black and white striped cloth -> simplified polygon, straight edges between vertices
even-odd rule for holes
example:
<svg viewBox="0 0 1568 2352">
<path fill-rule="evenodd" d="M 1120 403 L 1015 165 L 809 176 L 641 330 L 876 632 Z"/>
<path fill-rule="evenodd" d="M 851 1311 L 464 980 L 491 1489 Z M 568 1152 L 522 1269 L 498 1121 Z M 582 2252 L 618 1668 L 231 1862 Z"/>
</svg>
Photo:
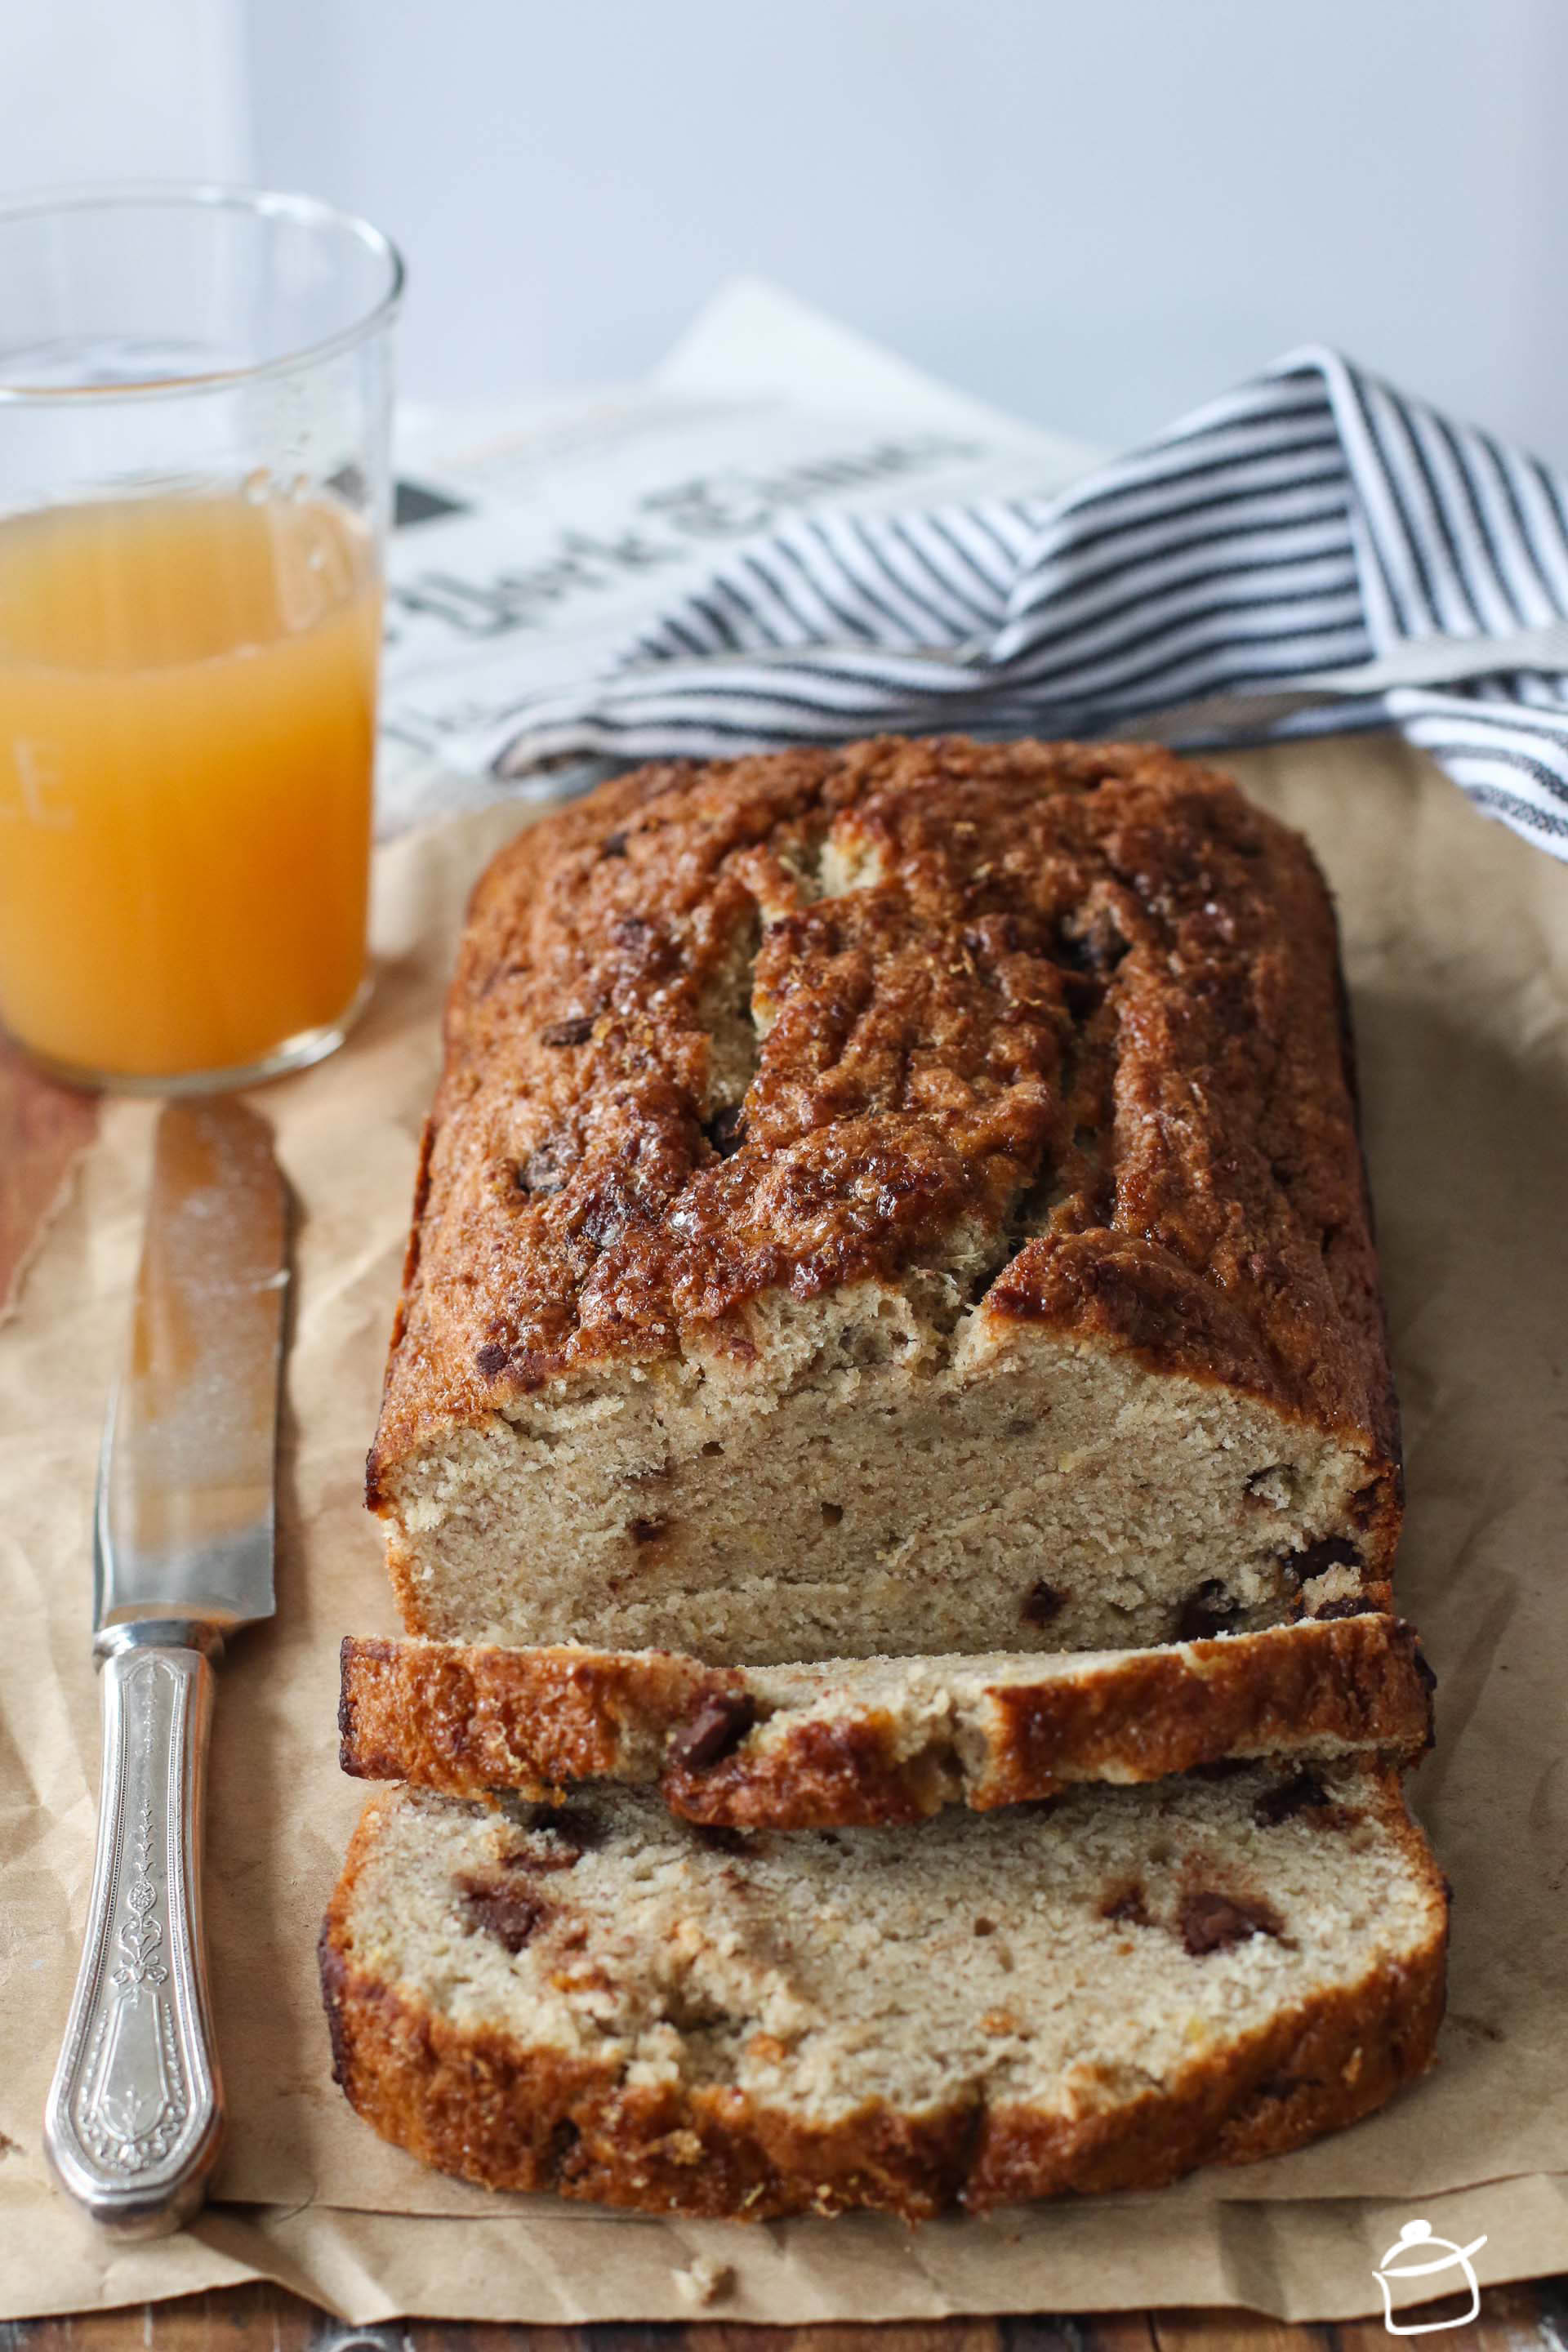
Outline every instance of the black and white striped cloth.
<svg viewBox="0 0 1568 2352">
<path fill-rule="evenodd" d="M 1178 702 L 1289 685 L 1304 674 L 1364 665 L 1416 638 L 1507 635 L 1568 618 L 1568 483 L 1542 464 L 1394 390 L 1327 349 L 1305 348 L 1174 425 L 1151 444 L 1054 496 L 872 519 L 816 513 L 737 551 L 705 585 L 644 635 L 611 676 L 531 698 L 523 730 L 496 763 L 508 775 L 556 753 L 710 756 L 887 731 L 1103 737 Z M 1397 687 L 1223 732 L 1227 742 L 1391 723 L 1435 757 L 1479 807 L 1559 857 L 1568 857 L 1568 675 L 1537 669 L 1489 675 L 1445 688 Z M 1193 747 L 1221 739 L 1203 727 L 1171 738 Z"/>
</svg>

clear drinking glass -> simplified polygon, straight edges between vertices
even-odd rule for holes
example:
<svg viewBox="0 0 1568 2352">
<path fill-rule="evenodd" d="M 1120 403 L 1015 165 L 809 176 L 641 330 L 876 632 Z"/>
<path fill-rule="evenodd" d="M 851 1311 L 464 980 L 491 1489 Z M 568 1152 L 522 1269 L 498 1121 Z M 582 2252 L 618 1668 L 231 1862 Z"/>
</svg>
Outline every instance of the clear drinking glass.
<svg viewBox="0 0 1568 2352">
<path fill-rule="evenodd" d="M 340 1042 L 367 992 L 366 911 L 395 325 L 404 275 L 396 249 L 370 226 L 302 197 L 199 186 L 82 189 L 0 205 L 0 1022 L 40 1062 L 74 1082 L 166 1093 L 248 1083 L 317 1058 Z"/>
</svg>

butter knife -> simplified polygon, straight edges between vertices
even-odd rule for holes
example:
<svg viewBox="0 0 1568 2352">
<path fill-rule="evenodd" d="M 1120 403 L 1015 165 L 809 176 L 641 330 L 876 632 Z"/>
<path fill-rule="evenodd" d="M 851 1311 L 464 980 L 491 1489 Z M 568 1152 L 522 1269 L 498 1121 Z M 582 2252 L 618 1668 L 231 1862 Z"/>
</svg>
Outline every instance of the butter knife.
<svg viewBox="0 0 1568 2352">
<path fill-rule="evenodd" d="M 110 1404 L 100 1462 L 95 1525 L 95 1657 L 101 1682 L 103 1738 L 98 1844 L 83 1954 L 64 2042 L 45 2114 L 46 2147 L 58 2180 L 99 2222 L 125 2236 L 156 2235 L 179 2227 L 200 2205 L 219 2149 L 225 2116 L 201 1927 L 202 1819 L 215 1664 L 231 1633 L 272 1614 L 276 1424 L 287 1278 L 285 1193 L 266 1122 L 231 1097 L 171 1103 L 160 1115 L 128 1363 Z"/>
</svg>

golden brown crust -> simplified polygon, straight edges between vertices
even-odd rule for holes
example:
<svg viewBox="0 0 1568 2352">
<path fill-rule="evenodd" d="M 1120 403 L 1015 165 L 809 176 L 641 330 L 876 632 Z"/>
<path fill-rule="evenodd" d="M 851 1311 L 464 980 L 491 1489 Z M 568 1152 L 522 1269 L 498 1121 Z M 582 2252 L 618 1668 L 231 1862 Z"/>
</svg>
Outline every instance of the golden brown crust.
<svg viewBox="0 0 1568 2352">
<path fill-rule="evenodd" d="M 340 1759 L 345 1773 L 370 1780 L 400 1780 L 473 1798 L 498 1788 L 540 1796 L 559 1786 L 593 1779 L 652 1779 L 669 1731 L 715 1692 L 740 1688 L 742 1675 L 674 1654 L 595 1652 L 563 1646 L 513 1649 L 346 1637 L 341 1649 Z M 652 1769 L 637 1769 L 645 1754 Z"/>
<path fill-rule="evenodd" d="M 1413 1626 L 1384 1614 L 1365 1614 L 1335 1622 L 1130 1655 L 1114 1675 L 1066 1681 L 1039 1692 L 1016 1686 L 999 1686 L 994 1698 L 999 1718 L 984 1778 L 970 1800 L 980 1810 L 1033 1797 L 1048 1778 L 1150 1780 L 1235 1757 L 1290 1753 L 1321 1740 L 1369 1748 L 1409 1761 L 1432 1744 L 1431 1680 Z M 1071 1759 L 1071 1774 L 1061 1772 L 1062 1758 Z"/>
<path fill-rule="evenodd" d="M 935 1719 L 915 1750 L 885 1703 L 848 1701 L 830 1717 L 746 1706 L 757 1678 L 674 1654 L 345 1639 L 342 1654 L 342 1764 L 356 1777 L 400 1780 L 468 1799 L 501 1788 L 536 1797 L 595 1777 L 658 1786 L 672 1811 L 697 1822 L 748 1828 L 826 1828 L 915 1822 L 956 1801 L 982 1810 L 1049 1795 L 1069 1782 L 1089 1780 L 1146 1780 L 1237 1757 L 1353 1747 L 1409 1759 L 1430 1743 L 1430 1678 L 1409 1625 L 1373 1613 L 1136 1653 L 1077 1672 L 990 1685 L 979 1727 L 984 1755 L 962 1754 L 952 1723 Z M 706 1720 L 711 1731 L 694 1756 L 689 1729 Z"/>
<path fill-rule="evenodd" d="M 369 1483 L 378 1507 L 398 1459 L 426 1435 L 561 1378 L 692 1349 L 747 1354 L 746 1304 L 774 1287 L 803 1297 L 942 1259 L 959 1231 L 1024 1239 L 984 1294 L 992 1315 L 1137 1350 L 1152 1364 L 1238 1386 L 1366 1446 L 1368 1567 L 1386 1559 L 1397 1528 L 1396 1431 L 1344 1035 L 1331 902 L 1307 846 L 1219 778 L 1155 748 L 891 740 L 637 772 L 519 836 L 479 882 L 447 1011 L 446 1060 Z"/>
<path fill-rule="evenodd" d="M 1361 1983 L 1297 2003 L 1263 2028 L 1191 2064 L 1175 2082 L 1079 2120 L 971 2099 L 940 2113 L 910 2116 L 871 2105 L 830 2126 L 812 2127 L 723 2084 L 628 2090 L 615 2074 L 489 2029 L 460 2029 L 414 1995 L 354 1966 L 349 1924 L 358 1871 L 374 1833 L 370 1811 L 357 1832 L 323 1927 L 319 1955 L 337 2082 L 372 2128 L 426 2163 L 494 2189 L 557 2193 L 637 2210 L 752 2219 L 869 2207 L 921 2221 L 956 2204 L 975 2211 L 1056 2195 L 1156 2189 L 1205 2163 L 1246 2161 L 1282 2153 L 1370 2114 L 1428 2065 L 1444 2007 L 1446 1927 L 1405 1963 L 1378 1966 Z M 1401 1839 L 1445 1919 L 1447 1893 L 1418 1831 L 1406 1819 Z"/>
</svg>

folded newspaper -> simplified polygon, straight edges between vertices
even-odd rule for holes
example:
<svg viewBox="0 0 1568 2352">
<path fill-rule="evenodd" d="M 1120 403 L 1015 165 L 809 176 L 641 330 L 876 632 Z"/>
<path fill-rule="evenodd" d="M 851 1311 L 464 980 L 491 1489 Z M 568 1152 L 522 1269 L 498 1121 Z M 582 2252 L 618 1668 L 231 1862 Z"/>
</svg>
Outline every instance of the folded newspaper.
<svg viewBox="0 0 1568 2352">
<path fill-rule="evenodd" d="M 1004 416 L 932 380 L 770 287 L 745 279 L 721 292 L 646 385 L 461 427 L 448 416 L 404 434 L 397 521 L 389 553 L 380 816 L 383 835 L 501 793 L 492 764 L 516 733 L 519 710 L 539 691 L 605 668 L 653 617 L 702 582 L 735 542 L 824 507 L 860 514 L 1049 491 L 1088 468 L 1098 453 Z M 539 770 L 510 789 L 557 793 L 583 779 L 578 762 L 570 772 Z"/>
</svg>

